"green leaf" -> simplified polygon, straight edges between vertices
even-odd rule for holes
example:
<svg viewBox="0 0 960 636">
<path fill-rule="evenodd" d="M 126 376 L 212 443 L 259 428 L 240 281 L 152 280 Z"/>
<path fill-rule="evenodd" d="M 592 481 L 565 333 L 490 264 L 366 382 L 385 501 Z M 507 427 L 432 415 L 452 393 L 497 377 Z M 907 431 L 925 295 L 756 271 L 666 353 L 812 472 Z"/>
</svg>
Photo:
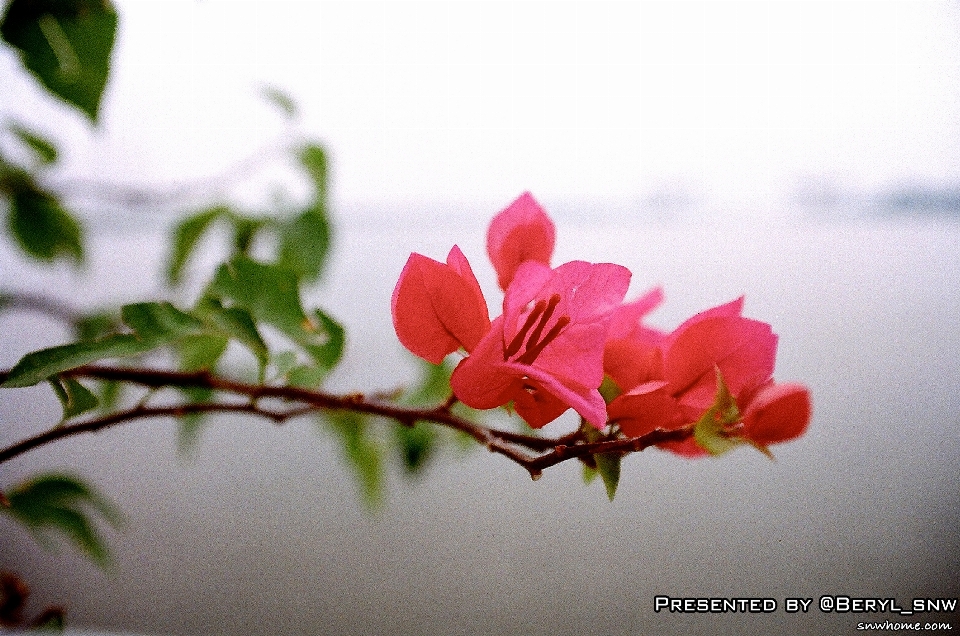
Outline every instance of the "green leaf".
<svg viewBox="0 0 960 636">
<path fill-rule="evenodd" d="M 290 386 L 309 389 L 314 389 L 320 386 L 327 374 L 327 370 L 319 367 L 307 365 L 298 365 L 290 369 L 286 376 L 287 384 Z"/>
<path fill-rule="evenodd" d="M 319 309 L 315 309 L 314 314 L 316 321 L 308 330 L 310 334 L 308 338 L 313 345 L 308 350 L 321 368 L 329 371 L 333 369 L 341 359 L 345 345 L 345 330 L 338 322 Z"/>
<path fill-rule="evenodd" d="M 436 450 L 438 435 L 435 427 L 425 422 L 417 422 L 413 427 L 398 423 L 394 427 L 395 439 L 400 456 L 406 471 L 411 474 L 420 473 Z"/>
<path fill-rule="evenodd" d="M 185 371 L 197 371 L 213 369 L 228 346 L 228 340 L 225 336 L 205 334 L 195 334 L 179 339 L 176 344 L 179 355 L 181 369 Z"/>
<path fill-rule="evenodd" d="M 293 221 L 283 224 L 280 229 L 280 244 L 278 262 L 292 271 L 300 278 L 309 281 L 317 280 L 322 273 L 327 260 L 331 239 L 330 224 L 322 207 L 316 206 L 307 210 Z"/>
<path fill-rule="evenodd" d="M 259 231 L 269 224 L 267 219 L 258 219 L 239 216 L 231 214 L 229 217 L 234 227 L 234 249 L 236 253 L 248 256 L 254 239 Z"/>
<path fill-rule="evenodd" d="M 182 336 L 193 335 L 203 332 L 204 326 L 198 319 L 178 309 L 168 302 L 145 302 L 122 306 L 121 315 L 124 323 L 133 329 L 138 337 L 147 343 L 164 344 Z"/>
<path fill-rule="evenodd" d="M 226 308 L 217 300 L 213 298 L 204 298 L 199 304 L 194 313 L 204 322 L 208 330 L 212 330 L 225 337 L 236 340 L 245 346 L 255 355 L 262 371 L 266 366 L 269 358 L 269 351 L 249 311 L 239 307 Z"/>
<path fill-rule="evenodd" d="M 236 256 L 231 261 L 220 266 L 206 294 L 215 298 L 228 299 L 249 312 L 255 320 L 266 322 L 273 325 L 285 333 L 296 333 L 302 330 L 307 318 L 300 301 L 298 282 L 295 276 L 287 270 L 271 265 L 262 264 L 243 256 Z"/>
<path fill-rule="evenodd" d="M 439 365 L 435 365 L 419 358 L 415 358 L 421 368 L 420 382 L 416 388 L 404 396 L 403 403 L 415 406 L 424 406 L 433 405 L 444 401 L 451 395 L 450 380 L 454 366 L 445 362 Z"/>
<path fill-rule="evenodd" d="M 12 124 L 10 129 L 20 140 L 23 144 L 29 147 L 39 162 L 48 165 L 56 162 L 58 154 L 56 146 L 47 139 L 17 124 Z"/>
<path fill-rule="evenodd" d="M 622 453 L 611 452 L 613 453 L 601 453 L 581 458 L 584 466 L 583 476 L 585 483 L 591 483 L 598 473 L 602 479 L 609 500 L 613 502 L 619 482 L 621 469 Z M 581 418 L 580 432 L 588 442 L 592 443 L 610 439 L 601 432 Z"/>
<path fill-rule="evenodd" d="M 740 422 L 740 413 L 735 401 L 724 381 L 719 368 L 716 369 L 717 387 L 714 403 L 701 417 L 694 425 L 694 440 L 711 455 L 720 455 L 744 443 L 740 438 L 730 435 L 730 427 Z"/>
<path fill-rule="evenodd" d="M 326 153 L 322 146 L 315 144 L 307 144 L 299 149 L 299 160 L 306 170 L 315 188 L 315 200 L 325 207 L 325 202 L 327 199 L 327 162 Z"/>
<path fill-rule="evenodd" d="M 266 86 L 262 88 L 261 94 L 264 98 L 283 112 L 288 119 L 294 119 L 297 115 L 297 106 L 293 99 L 286 93 L 276 87 Z"/>
<path fill-rule="evenodd" d="M 382 448 L 369 434 L 369 418 L 362 414 L 344 411 L 329 413 L 325 418 L 341 443 L 347 461 L 359 481 L 363 500 L 370 508 L 375 509 L 382 504 L 385 485 L 385 479 Z"/>
<path fill-rule="evenodd" d="M 229 213 L 229 209 L 223 206 L 217 206 L 203 211 L 187 218 L 180 222 L 174 230 L 173 247 L 167 270 L 168 281 L 172 284 L 176 284 L 180 282 L 185 267 L 194 251 L 197 244 L 202 236 L 216 219 Z"/>
<path fill-rule="evenodd" d="M 582 463 L 582 477 L 585 485 L 589 485 L 595 480 L 598 475 L 598 472 L 596 468 L 591 466 L 586 463 Z M 594 462 L 594 466 L 596 465 Z"/>
<path fill-rule="evenodd" d="M 119 326 L 119 322 L 114 314 L 104 312 L 85 316 L 74 324 L 74 329 L 78 340 L 94 340 L 116 332 Z"/>
<path fill-rule="evenodd" d="M 318 309 L 314 315 L 315 320 L 310 320 L 302 308 L 296 275 L 281 266 L 261 264 L 243 256 L 238 256 L 219 268 L 207 292 L 207 296 L 230 301 L 248 312 L 256 321 L 271 324 L 307 352 L 320 367 L 328 371 L 334 367 L 341 357 L 345 339 L 343 328 L 334 320 Z"/>
<path fill-rule="evenodd" d="M 147 343 L 131 334 L 116 334 L 96 340 L 69 344 L 50 348 L 27 354 L 12 368 L 6 380 L 0 387 L 9 388 L 32 386 L 56 374 L 103 359 L 139 355 L 153 348 L 152 343 Z"/>
<path fill-rule="evenodd" d="M 54 606 L 45 610 L 33 623 L 32 631 L 47 631 L 61 633 L 65 632 L 65 616 L 63 608 Z"/>
<path fill-rule="evenodd" d="M 49 261 L 65 257 L 80 263 L 84 258 L 82 230 L 76 219 L 65 210 L 54 196 L 40 189 L 30 180 L 21 180 L 14 182 L 10 200 L 8 219 L 8 226 L 11 233 L 25 252 L 38 259 Z"/>
<path fill-rule="evenodd" d="M 169 303 L 141 303 L 124 306 L 122 312 L 124 322 L 134 330 L 136 334 L 113 334 L 98 339 L 58 346 L 27 354 L 11 370 L 6 381 L 0 387 L 8 388 L 30 386 L 62 372 L 103 359 L 134 356 L 141 354 L 168 343 L 177 338 L 201 332 L 203 325 L 197 319 L 178 310 Z"/>
<path fill-rule="evenodd" d="M 623 391 L 609 375 L 604 375 L 601 385 L 598 390 L 604 400 L 608 404 L 611 402 L 617 397 L 623 393 Z"/>
<path fill-rule="evenodd" d="M 103 413 L 108 413 L 114 409 L 119 402 L 122 392 L 122 383 L 115 381 L 99 381 L 99 402 Z"/>
<path fill-rule="evenodd" d="M 105 0 L 12 0 L 0 25 L 0 34 L 5 41 L 19 50 L 22 62 L 51 93 L 72 104 L 96 121 L 103 91 L 109 74 L 110 60 L 119 18 L 110 3 Z"/>
<path fill-rule="evenodd" d="M 275 354 L 272 358 L 272 364 L 275 374 L 275 379 L 285 379 L 288 375 L 297 365 L 297 356 L 296 352 L 287 350 Z"/>
<path fill-rule="evenodd" d="M 91 487 L 76 477 L 63 474 L 45 474 L 36 477 L 6 492 L 9 507 L 0 507 L 0 511 L 9 514 L 32 530 L 38 539 L 42 539 L 42 533 L 51 530 L 59 531 L 79 549 L 101 566 L 106 566 L 110 560 L 108 548 L 90 518 L 90 512 L 95 512 L 112 526 L 117 527 L 121 524 L 121 515 L 112 505 Z"/>
<path fill-rule="evenodd" d="M 183 415 L 177 418 L 178 422 L 177 450 L 181 458 L 186 458 L 196 449 L 206 420 L 205 414 L 197 412 Z M 179 391 L 192 403 L 200 403 L 209 402 L 214 394 L 213 390 L 205 387 L 184 387 Z"/>
<path fill-rule="evenodd" d="M 96 396 L 79 382 L 72 378 L 61 378 L 54 376 L 48 380 L 61 402 L 63 409 L 63 417 L 64 421 L 98 407 L 99 401 Z"/>
<path fill-rule="evenodd" d="M 613 502 L 620 478 L 622 454 L 618 453 L 602 453 L 594 455 L 597 467 L 597 471 L 600 475 L 603 481 L 606 491 L 609 500 Z"/>
</svg>

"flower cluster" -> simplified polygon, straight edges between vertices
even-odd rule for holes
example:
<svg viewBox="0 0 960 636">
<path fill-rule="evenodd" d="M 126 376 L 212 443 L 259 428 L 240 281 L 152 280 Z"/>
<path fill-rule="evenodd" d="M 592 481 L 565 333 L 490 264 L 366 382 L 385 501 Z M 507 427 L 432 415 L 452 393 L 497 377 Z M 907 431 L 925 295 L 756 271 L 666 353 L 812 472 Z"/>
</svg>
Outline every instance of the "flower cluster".
<svg viewBox="0 0 960 636">
<path fill-rule="evenodd" d="M 724 450 L 729 446 L 747 442 L 765 451 L 767 445 L 794 439 L 805 432 L 811 413 L 809 390 L 800 384 L 777 384 L 772 380 L 777 340 L 769 325 L 742 316 L 743 297 L 696 315 L 668 333 L 644 324 L 644 317 L 663 301 L 662 289 L 653 289 L 634 301 L 624 303 L 632 274 L 617 264 L 573 261 L 551 268 L 556 233 L 554 223 L 528 192 L 494 217 L 487 234 L 487 251 L 504 294 L 501 314 L 491 321 L 485 297 L 465 255 L 454 245 L 443 263 L 413 252 L 402 270 L 391 301 L 393 323 L 400 342 L 414 354 L 437 365 L 451 352 L 465 351 L 450 380 L 455 397 L 472 408 L 487 409 L 510 405 L 533 428 L 540 428 L 571 408 L 596 429 L 629 437 L 692 426 L 696 434 L 681 442 L 663 442 L 663 447 L 690 458 Z"/>
</svg>

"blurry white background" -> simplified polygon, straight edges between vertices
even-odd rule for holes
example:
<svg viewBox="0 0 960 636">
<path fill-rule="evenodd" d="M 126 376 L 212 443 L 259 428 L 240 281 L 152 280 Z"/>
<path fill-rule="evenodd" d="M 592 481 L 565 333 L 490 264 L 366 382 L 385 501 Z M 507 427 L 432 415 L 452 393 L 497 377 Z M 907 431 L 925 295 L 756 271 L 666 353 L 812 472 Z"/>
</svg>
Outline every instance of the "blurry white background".
<svg viewBox="0 0 960 636">
<path fill-rule="evenodd" d="M 29 78 L 23 77 L 9 48 L 0 52 L 0 117 L 13 113 L 60 137 L 84 139 L 67 154 L 71 173 L 127 182 L 161 184 L 221 171 L 276 139 L 283 121 L 258 95 L 263 84 L 282 89 L 300 104 L 304 128 L 327 144 L 334 156 L 334 197 L 345 203 L 487 201 L 505 202 L 527 189 L 544 199 L 691 200 L 702 210 L 771 212 L 800 191 L 845 189 L 855 193 L 918 183 L 939 188 L 960 178 L 960 8 L 955 1 L 855 2 L 240 2 L 210 1 L 118 2 L 122 23 L 99 131 L 93 132 L 73 113 L 51 118 L 49 105 Z"/>
<path fill-rule="evenodd" d="M 286 133 L 285 119 L 260 97 L 263 84 L 285 90 L 301 107 L 301 128 L 331 151 L 335 260 L 323 285 L 308 296 L 348 325 L 348 355 L 332 382 L 336 390 L 392 389 L 412 372 L 389 324 L 389 297 L 398 272 L 412 249 L 439 259 L 458 242 L 488 290 L 495 289 L 481 243 L 488 218 L 524 190 L 531 190 L 558 221 L 558 258 L 618 261 L 634 271 L 632 293 L 663 283 L 668 300 L 651 321 L 667 329 L 694 312 L 746 294 L 746 315 L 770 322 L 780 337 L 776 378 L 811 385 L 815 417 L 805 438 L 775 449 L 776 463 L 746 448 L 715 461 L 690 462 L 656 451 L 627 458 L 617 500 L 608 503 L 597 483 L 584 489 L 577 466 L 561 466 L 533 484 L 522 470 L 485 452 L 443 454 L 420 481 L 391 480 L 383 513 L 367 514 L 334 443 L 303 420 L 281 428 L 227 417 L 208 428 L 192 462 L 177 457 L 173 423 L 160 420 L 40 449 L 0 468 L 4 484 L 51 467 L 79 470 L 128 513 L 128 526 L 110 537 L 117 566 L 108 576 L 69 550 L 50 555 L 7 519 L 0 528 L 0 566 L 15 569 L 36 589 L 35 604 L 64 603 L 75 626 L 163 634 L 434 634 L 849 633 L 863 617 L 837 614 L 682 616 L 653 612 L 653 595 L 810 597 L 831 594 L 899 599 L 956 595 L 960 565 L 960 398 L 960 331 L 960 222 L 960 6 L 953 2 L 298 3 L 294 2 L 117 2 L 122 25 L 98 130 L 45 97 L 6 48 L 0 50 L 0 117 L 14 117 L 63 142 L 66 179 L 168 187 L 225 173 Z M 86 307 L 156 297 L 170 216 L 144 209 L 122 215 L 92 210 L 91 263 L 84 272 L 28 264 L 9 244 L 0 243 L 0 286 L 5 290 L 41 290 Z M 0 396 L 0 437 L 5 445 L 58 418 L 57 401 L 44 389 Z M 3 315 L 0 366 L 67 336 L 49 324 Z M 902 192 L 923 192 L 945 204 L 947 214 L 887 214 Z M 274 172 L 237 195 L 270 198 Z"/>
</svg>

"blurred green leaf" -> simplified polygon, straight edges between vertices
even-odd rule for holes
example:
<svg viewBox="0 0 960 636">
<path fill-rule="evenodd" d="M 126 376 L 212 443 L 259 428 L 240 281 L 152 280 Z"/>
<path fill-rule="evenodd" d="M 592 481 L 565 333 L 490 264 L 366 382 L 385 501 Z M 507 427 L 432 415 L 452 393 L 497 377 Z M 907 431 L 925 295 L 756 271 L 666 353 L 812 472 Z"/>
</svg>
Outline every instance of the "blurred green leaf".
<svg viewBox="0 0 960 636">
<path fill-rule="evenodd" d="M 228 346 L 228 340 L 225 336 L 206 334 L 195 334 L 183 337 L 177 341 L 176 346 L 179 356 L 181 369 L 185 371 L 212 370 Z"/>
<path fill-rule="evenodd" d="M 254 239 L 259 231 L 269 224 L 266 219 L 252 218 L 235 215 L 231 214 L 229 218 L 234 227 L 234 249 L 236 253 L 248 256 Z"/>
<path fill-rule="evenodd" d="M 115 334 L 93 341 L 87 341 L 58 346 L 26 354 L 11 370 L 6 380 L 0 387 L 9 388 L 31 386 L 56 374 L 103 359 L 139 355 L 154 347 L 131 334 Z"/>
<path fill-rule="evenodd" d="M 244 345 L 255 355 L 262 371 L 268 363 L 269 355 L 268 349 L 257 328 L 253 318 L 249 311 L 240 307 L 225 308 L 216 298 L 204 298 L 199 304 L 194 313 L 210 328 L 225 337 L 234 339 Z"/>
<path fill-rule="evenodd" d="M 312 281 L 320 277 L 325 266 L 331 241 L 329 221 L 321 206 L 316 206 L 307 210 L 291 222 L 283 224 L 280 229 L 280 245 L 278 262 L 292 271 L 299 277 L 307 281 Z"/>
<path fill-rule="evenodd" d="M 411 391 L 404 395 L 403 402 L 415 406 L 425 406 L 434 405 L 445 401 L 451 395 L 450 380 L 454 366 L 445 362 L 439 365 L 435 365 L 419 358 L 414 359 L 419 363 L 421 371 L 419 384 Z"/>
<path fill-rule="evenodd" d="M 63 257 L 71 258 L 78 263 L 83 262 L 84 254 L 82 239 L 82 230 L 76 219 L 65 210 L 54 196 L 38 188 L 30 178 L 9 181 L 7 187 L 11 188 L 8 221 L 9 230 L 23 250 L 35 258 L 48 261 Z"/>
<path fill-rule="evenodd" d="M 336 435 L 341 444 L 347 461 L 359 482 L 364 502 L 371 508 L 376 509 L 382 504 L 385 486 L 385 478 L 382 448 L 369 434 L 369 418 L 362 414 L 338 410 L 327 415 L 325 419 Z"/>
<path fill-rule="evenodd" d="M 205 414 L 197 412 L 183 415 L 178 418 L 177 451 L 181 458 L 185 458 L 192 454 L 198 445 L 205 421 Z M 202 403 L 209 402 L 212 398 L 214 393 L 212 389 L 201 387 L 184 387 L 179 391 L 187 398 L 190 403 Z"/>
<path fill-rule="evenodd" d="M 197 319 L 175 308 L 169 302 L 157 303 L 138 303 L 122 307 L 123 321 L 137 333 L 133 334 L 112 334 L 98 339 L 58 346 L 30 353 L 24 356 L 11 370 L 6 381 L 1 386 L 7 388 L 30 386 L 54 375 L 98 360 L 138 355 L 168 343 L 177 338 L 201 332 L 203 325 Z"/>
<path fill-rule="evenodd" d="M 602 478 L 609 501 L 613 501 L 619 484 L 622 457 L 622 453 L 601 453 L 581 458 L 584 468 L 583 476 L 585 483 L 591 483 L 598 474 Z M 609 438 L 581 418 L 580 432 L 588 443 L 599 442 Z"/>
<path fill-rule="evenodd" d="M 308 350 L 321 368 L 328 372 L 334 368 L 341 359 L 345 346 L 345 330 L 338 322 L 319 309 L 314 309 L 314 315 L 315 321 L 309 329 L 311 346 Z"/>
<path fill-rule="evenodd" d="M 308 175 L 313 183 L 315 190 L 315 199 L 323 208 L 327 199 L 327 162 L 326 153 L 323 147 L 317 144 L 306 144 L 299 151 L 299 158 L 301 163 L 307 171 Z"/>
<path fill-rule="evenodd" d="M 137 336 L 142 340 L 155 346 L 169 342 L 178 337 L 202 333 L 204 326 L 198 319 L 178 309 L 168 302 L 142 302 L 123 306 L 121 313 L 123 322 L 135 331 Z"/>
<path fill-rule="evenodd" d="M 297 106 L 293 99 L 285 92 L 273 86 L 266 86 L 262 88 L 261 93 L 265 99 L 278 108 L 285 114 L 287 118 L 292 119 L 297 116 Z"/>
<path fill-rule="evenodd" d="M 285 379 L 293 368 L 297 365 L 297 356 L 296 352 L 287 350 L 275 354 L 272 358 L 272 365 L 277 379 Z"/>
<path fill-rule="evenodd" d="M 19 138 L 22 143 L 31 149 L 37 159 L 43 164 L 51 164 L 56 162 L 58 154 L 55 145 L 47 139 L 17 124 L 10 125 L 10 130 Z"/>
<path fill-rule="evenodd" d="M 110 60 L 119 18 L 108 0 L 11 0 L 0 26 L 0 36 L 19 51 L 22 62 L 50 92 L 78 108 L 96 121 L 103 91 L 109 74 Z"/>
<path fill-rule="evenodd" d="M 72 378 L 62 378 L 55 376 L 48 379 L 62 405 L 64 421 L 98 407 L 99 401 L 96 396 L 79 382 Z"/>
<path fill-rule="evenodd" d="M 434 426 L 426 422 L 417 422 L 413 427 L 398 423 L 394 427 L 395 439 L 400 456 L 406 471 L 411 474 L 416 474 L 421 472 L 436 450 L 438 439 L 438 433 Z"/>
<path fill-rule="evenodd" d="M 594 467 L 582 462 L 582 477 L 585 485 L 589 485 L 595 480 L 598 475 L 598 471 L 595 467 L 595 463 L 594 461 Z"/>
<path fill-rule="evenodd" d="M 42 539 L 44 531 L 55 530 L 63 534 L 80 550 L 102 567 L 108 565 L 110 558 L 108 548 L 90 518 L 90 512 L 96 513 L 115 528 L 121 524 L 121 514 L 95 490 L 77 477 L 63 474 L 43 474 L 7 491 L 8 507 L 0 507 L 0 511 L 9 514 L 32 530 L 38 539 Z"/>
<path fill-rule="evenodd" d="M 59 607 L 51 607 L 46 610 L 33 622 L 32 631 L 47 631 L 63 633 L 65 629 L 65 615 L 63 609 Z"/>
<path fill-rule="evenodd" d="M 229 213 L 229 209 L 223 206 L 216 206 L 189 217 L 181 221 L 174 230 L 173 247 L 167 270 L 168 281 L 172 284 L 176 284 L 180 282 L 185 267 L 193 253 L 199 240 L 216 219 Z"/>
<path fill-rule="evenodd" d="M 226 299 L 245 309 L 258 321 L 262 321 L 273 325 L 285 333 L 298 333 L 308 321 L 300 302 L 298 282 L 295 276 L 287 270 L 271 265 L 262 264 L 243 256 L 237 256 L 218 268 L 213 281 L 206 294 L 215 298 Z"/>
<path fill-rule="evenodd" d="M 119 325 L 119 323 L 114 314 L 104 312 L 85 316 L 74 324 L 75 332 L 79 340 L 94 340 L 105 336 L 116 331 Z"/>
<path fill-rule="evenodd" d="M 287 384 L 291 386 L 309 389 L 315 389 L 320 386 L 327 374 L 327 370 L 320 367 L 305 365 L 297 365 L 288 371 L 286 375 L 287 379 Z"/>
<path fill-rule="evenodd" d="M 102 412 L 107 413 L 114 409 L 119 402 L 122 392 L 122 384 L 117 381 L 99 381 L 99 396 L 98 398 Z"/>
<path fill-rule="evenodd" d="M 331 370 L 340 359 L 344 345 L 344 332 L 342 326 L 318 309 L 314 315 L 315 321 L 308 318 L 301 305 L 297 278 L 292 272 L 280 266 L 263 264 L 238 255 L 219 268 L 207 292 L 210 297 L 228 300 L 250 313 L 254 320 L 272 325 L 305 350 L 322 369 Z"/>
</svg>

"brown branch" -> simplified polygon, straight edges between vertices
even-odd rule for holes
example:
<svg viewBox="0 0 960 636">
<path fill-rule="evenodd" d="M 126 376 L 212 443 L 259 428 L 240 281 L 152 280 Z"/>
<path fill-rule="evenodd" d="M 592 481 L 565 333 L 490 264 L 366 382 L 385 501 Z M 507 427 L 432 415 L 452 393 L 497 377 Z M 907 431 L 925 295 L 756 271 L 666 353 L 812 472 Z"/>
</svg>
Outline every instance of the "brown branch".
<svg viewBox="0 0 960 636">
<path fill-rule="evenodd" d="M 451 399 L 434 408 L 413 408 L 370 399 L 361 394 L 340 395 L 297 387 L 245 383 L 202 372 L 185 372 L 149 369 L 97 366 L 83 366 L 64 372 L 64 376 L 125 382 L 151 388 L 202 388 L 248 398 L 244 403 L 192 403 L 173 406 L 151 407 L 143 405 L 90 420 L 60 426 L 0 450 L 0 464 L 37 447 L 63 438 L 104 429 L 122 423 L 139 419 L 166 416 L 176 417 L 198 412 L 240 412 L 267 418 L 279 423 L 291 418 L 319 411 L 341 410 L 389 418 L 409 427 L 422 420 L 463 432 L 493 452 L 503 455 L 528 471 L 532 478 L 537 479 L 544 469 L 567 460 L 599 453 L 624 453 L 637 452 L 661 442 L 684 440 L 692 434 L 692 427 L 668 432 L 657 430 L 640 437 L 587 442 L 576 432 L 557 438 L 549 438 L 495 429 L 470 421 L 451 412 Z M 259 401 L 266 399 L 299 404 L 285 409 L 264 407 Z M 7 375 L 0 371 L 0 382 Z"/>
<path fill-rule="evenodd" d="M 270 419 L 279 423 L 298 414 L 273 411 L 261 408 L 253 404 L 203 403 L 191 403 L 173 406 L 153 407 L 139 406 L 82 422 L 60 425 L 35 436 L 26 439 L 0 450 L 0 463 L 4 462 L 35 448 L 57 440 L 81 434 L 99 431 L 123 423 L 145 418 L 162 417 L 181 417 L 192 413 L 215 412 L 232 412 L 249 413 Z"/>
</svg>

